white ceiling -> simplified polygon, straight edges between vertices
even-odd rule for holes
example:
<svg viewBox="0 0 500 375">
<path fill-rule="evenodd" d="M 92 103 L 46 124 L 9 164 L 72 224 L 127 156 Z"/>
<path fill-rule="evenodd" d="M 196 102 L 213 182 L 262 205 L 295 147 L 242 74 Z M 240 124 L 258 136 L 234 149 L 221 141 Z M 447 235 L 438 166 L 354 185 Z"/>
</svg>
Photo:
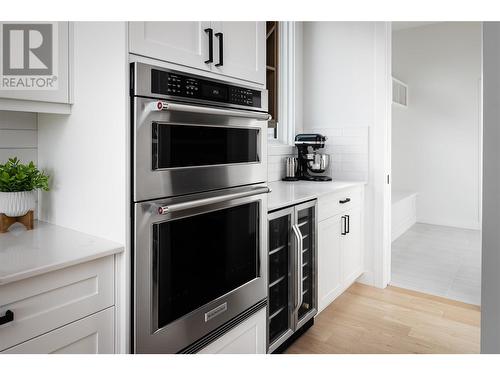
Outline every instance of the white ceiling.
<svg viewBox="0 0 500 375">
<path fill-rule="evenodd" d="M 403 22 L 392 22 L 392 30 L 395 31 L 404 30 L 402 29 L 407 29 L 424 26 L 437 23 L 438 22 L 428 21 L 405 21 Z"/>
</svg>

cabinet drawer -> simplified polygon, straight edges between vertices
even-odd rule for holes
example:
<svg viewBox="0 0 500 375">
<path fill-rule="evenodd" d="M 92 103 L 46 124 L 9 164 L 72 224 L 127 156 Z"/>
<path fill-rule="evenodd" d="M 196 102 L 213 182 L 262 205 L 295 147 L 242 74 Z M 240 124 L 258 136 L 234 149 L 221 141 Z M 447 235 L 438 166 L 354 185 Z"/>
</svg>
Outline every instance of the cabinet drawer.
<svg viewBox="0 0 500 375">
<path fill-rule="evenodd" d="M 50 332 L 6 350 L 2 354 L 114 354 L 114 306 L 107 309 Z"/>
<path fill-rule="evenodd" d="M 0 326 L 0 351 L 77 320 L 114 305 L 114 256 L 109 256 L 100 259 L 5 285 L 0 287 L 0 315 L 4 315 L 7 310 L 11 310 L 14 314 L 14 320 L 10 322 Z"/>
<path fill-rule="evenodd" d="M 320 197 L 318 200 L 318 221 L 321 221 L 339 214 L 355 207 L 359 207 L 362 203 L 363 199 L 363 187 L 356 187 L 349 189 L 343 190 L 337 193 L 332 194 Z"/>
<path fill-rule="evenodd" d="M 266 354 L 266 309 L 264 308 L 259 311 L 215 341 L 210 344 L 197 353 L 201 354 Z"/>
</svg>

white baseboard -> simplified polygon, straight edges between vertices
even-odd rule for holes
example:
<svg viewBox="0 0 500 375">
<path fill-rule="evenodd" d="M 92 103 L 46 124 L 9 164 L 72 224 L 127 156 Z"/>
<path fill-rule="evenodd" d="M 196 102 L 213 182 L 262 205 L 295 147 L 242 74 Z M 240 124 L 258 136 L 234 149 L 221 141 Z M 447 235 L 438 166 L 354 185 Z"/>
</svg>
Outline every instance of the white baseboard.
<svg viewBox="0 0 500 375">
<path fill-rule="evenodd" d="M 360 282 L 359 283 L 371 286 L 375 286 L 373 272 L 371 271 L 367 271 L 357 278 L 356 282 Z"/>
<path fill-rule="evenodd" d="M 481 230 L 481 226 L 480 223 L 476 222 L 444 221 L 432 219 L 424 218 L 417 217 L 417 221 L 418 223 L 434 225 L 444 226 L 458 228 L 462 229 Z"/>
</svg>

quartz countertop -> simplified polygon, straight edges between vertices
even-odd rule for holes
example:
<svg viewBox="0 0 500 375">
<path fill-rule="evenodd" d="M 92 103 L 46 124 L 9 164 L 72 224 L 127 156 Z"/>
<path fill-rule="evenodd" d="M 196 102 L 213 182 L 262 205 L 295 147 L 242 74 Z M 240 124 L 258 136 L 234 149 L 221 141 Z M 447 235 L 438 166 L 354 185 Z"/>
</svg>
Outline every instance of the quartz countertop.
<svg viewBox="0 0 500 375">
<path fill-rule="evenodd" d="M 17 224 L 11 228 L 10 232 L 0 234 L 0 285 L 6 284 L 89 261 L 121 252 L 125 249 L 123 245 L 70 229 L 42 222 L 36 220 L 34 230 L 26 230 Z"/>
<path fill-rule="evenodd" d="M 269 182 L 268 186 L 272 190 L 268 197 L 268 211 L 274 210 L 303 202 L 320 197 L 320 196 L 337 192 L 346 189 L 358 186 L 364 186 L 367 182 L 359 181 L 330 181 L 326 182 L 312 181 L 299 181 L 293 182 L 279 181 Z"/>
</svg>

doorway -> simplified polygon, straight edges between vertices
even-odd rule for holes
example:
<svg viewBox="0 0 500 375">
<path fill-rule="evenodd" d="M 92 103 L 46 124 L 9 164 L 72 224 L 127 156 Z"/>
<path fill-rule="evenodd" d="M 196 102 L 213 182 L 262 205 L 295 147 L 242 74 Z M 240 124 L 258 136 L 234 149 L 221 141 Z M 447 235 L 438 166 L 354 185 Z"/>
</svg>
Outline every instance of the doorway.
<svg viewBox="0 0 500 375">
<path fill-rule="evenodd" d="M 481 287 L 482 146 L 481 61 L 481 22 L 394 22 L 392 30 L 392 65 L 393 87 L 392 122 L 390 149 L 392 174 L 391 209 L 391 245 L 390 284 L 400 287 L 476 305 L 480 305 Z"/>
</svg>

